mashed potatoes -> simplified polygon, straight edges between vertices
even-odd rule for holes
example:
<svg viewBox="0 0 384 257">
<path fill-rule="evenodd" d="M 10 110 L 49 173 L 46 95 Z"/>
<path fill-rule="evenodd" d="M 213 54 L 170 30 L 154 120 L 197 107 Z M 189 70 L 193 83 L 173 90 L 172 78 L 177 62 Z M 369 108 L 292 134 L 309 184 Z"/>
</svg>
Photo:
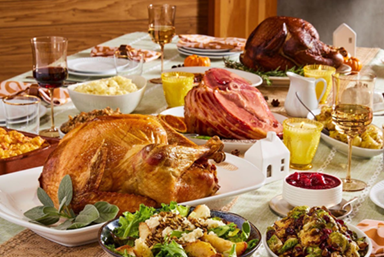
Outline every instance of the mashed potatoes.
<svg viewBox="0 0 384 257">
<path fill-rule="evenodd" d="M 121 95 L 130 93 L 134 92 L 138 90 L 137 86 L 131 81 L 133 80 L 120 76 L 116 76 L 109 78 L 103 79 L 86 83 L 75 88 L 74 91 L 84 93 L 100 95 Z"/>
</svg>

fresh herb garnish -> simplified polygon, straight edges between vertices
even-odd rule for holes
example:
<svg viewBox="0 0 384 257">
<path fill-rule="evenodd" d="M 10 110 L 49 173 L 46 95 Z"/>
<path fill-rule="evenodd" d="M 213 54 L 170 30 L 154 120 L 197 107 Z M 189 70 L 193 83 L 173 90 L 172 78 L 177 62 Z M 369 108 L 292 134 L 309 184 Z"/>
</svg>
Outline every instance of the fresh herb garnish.
<svg viewBox="0 0 384 257">
<path fill-rule="evenodd" d="M 194 136 L 194 138 L 199 139 L 208 140 L 212 137 L 210 136 L 204 136 L 200 135 L 198 136 Z"/>
<path fill-rule="evenodd" d="M 272 83 L 269 77 L 271 76 L 274 77 L 287 77 L 286 72 L 292 72 L 303 76 L 304 75 L 303 68 L 302 66 L 296 67 L 296 66 L 289 69 L 282 70 L 280 67 L 275 70 L 271 71 L 262 71 L 262 69 L 255 70 L 247 67 L 241 63 L 228 59 L 223 59 L 225 66 L 225 67 L 240 70 L 245 71 L 256 74 L 256 75 L 260 76 L 267 85 L 271 85 Z"/>
<path fill-rule="evenodd" d="M 44 206 L 37 206 L 25 212 L 24 215 L 33 222 L 42 225 L 49 226 L 55 224 L 61 219 L 65 219 L 64 221 L 56 226 L 51 227 L 60 230 L 81 228 L 94 223 L 102 223 L 112 219 L 117 215 L 119 208 L 106 202 L 98 202 L 93 205 L 89 204 L 85 206 L 83 210 L 77 215 L 73 211 L 69 206 L 72 200 L 73 194 L 73 190 L 72 181 L 69 175 L 63 176 L 63 178 L 59 186 L 58 193 L 58 198 L 60 206 L 56 209 L 52 200 L 44 190 L 40 186 L 37 190 L 37 194 L 38 198 L 43 205 Z"/>
</svg>

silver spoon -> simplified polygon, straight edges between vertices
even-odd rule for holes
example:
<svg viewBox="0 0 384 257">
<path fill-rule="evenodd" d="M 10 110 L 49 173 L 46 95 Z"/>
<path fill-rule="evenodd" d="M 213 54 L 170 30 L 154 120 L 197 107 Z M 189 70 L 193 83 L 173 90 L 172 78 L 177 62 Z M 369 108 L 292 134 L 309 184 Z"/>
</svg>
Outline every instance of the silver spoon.
<svg viewBox="0 0 384 257">
<path fill-rule="evenodd" d="M 345 210 L 346 207 L 354 202 L 358 199 L 358 197 L 354 197 L 343 204 L 340 209 L 333 209 L 331 208 L 329 209 L 333 216 L 338 217 L 343 216 L 346 212 L 347 214 L 347 210 Z"/>
</svg>

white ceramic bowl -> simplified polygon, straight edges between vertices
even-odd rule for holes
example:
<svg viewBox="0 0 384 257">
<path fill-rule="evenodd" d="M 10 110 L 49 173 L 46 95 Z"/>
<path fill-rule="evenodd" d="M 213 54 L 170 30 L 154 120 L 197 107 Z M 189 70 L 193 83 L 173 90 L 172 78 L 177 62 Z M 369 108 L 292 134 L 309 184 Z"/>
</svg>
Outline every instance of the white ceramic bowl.
<svg viewBox="0 0 384 257">
<path fill-rule="evenodd" d="M 134 84 L 138 87 L 138 91 L 133 92 L 128 94 L 112 96 L 104 95 L 97 95 L 77 92 L 73 90 L 79 86 L 88 82 L 72 85 L 68 87 L 69 94 L 76 108 L 80 111 L 85 112 L 89 112 L 96 109 L 103 109 L 109 106 L 113 109 L 120 108 L 120 112 L 127 114 L 133 112 L 140 102 L 144 94 L 147 85 L 147 81 L 144 77 L 137 75 L 124 76 L 131 79 Z"/>
<path fill-rule="evenodd" d="M 283 181 L 283 197 L 290 205 L 295 206 L 300 206 L 305 205 L 310 207 L 315 206 L 324 206 L 328 208 L 338 204 L 342 201 L 342 181 L 338 178 L 329 174 L 319 173 L 329 177 L 339 182 L 339 184 L 335 187 L 330 188 L 326 189 L 313 189 L 303 188 L 289 184 L 286 179 L 293 174 L 290 174 L 285 177 Z M 300 174 L 304 173 L 307 174 L 316 172 L 297 172 Z"/>
<path fill-rule="evenodd" d="M 366 255 L 361 257 L 369 257 L 372 252 L 372 245 L 371 241 L 364 232 L 359 229 L 356 227 L 350 224 L 346 224 L 350 230 L 355 231 L 359 238 L 364 237 L 366 237 L 366 241 L 368 244 L 368 251 Z M 267 237 L 265 232 L 264 235 L 262 237 L 263 245 L 267 252 L 269 257 L 278 257 L 278 255 L 274 254 L 270 249 L 268 246 L 267 241 Z"/>
</svg>

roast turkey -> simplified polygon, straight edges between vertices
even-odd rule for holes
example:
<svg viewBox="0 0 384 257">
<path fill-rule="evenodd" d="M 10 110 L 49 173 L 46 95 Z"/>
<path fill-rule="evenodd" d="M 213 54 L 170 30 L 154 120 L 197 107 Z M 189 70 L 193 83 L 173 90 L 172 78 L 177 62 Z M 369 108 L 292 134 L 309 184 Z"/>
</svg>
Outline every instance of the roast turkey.
<svg viewBox="0 0 384 257">
<path fill-rule="evenodd" d="M 256 28 L 250 35 L 247 40 L 244 53 L 240 57 L 240 61 L 246 66 L 255 70 L 261 69 L 267 71 L 271 70 L 291 68 L 294 66 L 302 66 L 308 64 L 321 64 L 338 67 L 343 63 L 343 57 L 336 49 L 331 47 L 320 41 L 318 32 L 310 23 L 302 19 L 290 17 L 277 16 L 268 18 L 259 24 Z"/>
<path fill-rule="evenodd" d="M 266 101 L 258 89 L 251 85 L 248 81 L 225 69 L 213 68 L 206 71 L 201 83 L 190 90 L 185 98 L 184 114 L 188 132 L 211 136 L 217 135 L 223 138 L 238 139 L 258 139 L 265 138 L 268 131 L 275 131 L 277 135 L 282 136 L 282 126 L 275 118 L 271 112 Z"/>
<path fill-rule="evenodd" d="M 165 123 L 153 116 L 132 114 L 100 117 L 92 121 L 80 125 L 68 133 L 62 140 L 54 152 L 48 157 L 39 180 L 41 186 L 54 201 L 55 206 L 58 207 L 57 194 L 60 182 L 65 175 L 70 174 L 73 184 L 73 198 L 71 206 L 75 212 L 81 211 L 86 204 L 92 204 L 98 201 L 106 201 L 119 207 L 121 211 L 136 211 L 141 203 L 150 206 L 155 206 L 172 201 L 183 202 L 215 194 L 219 188 L 215 165 L 211 164 L 207 159 L 213 159 L 220 163 L 226 155 L 222 152 L 223 144 L 217 137 L 211 139 L 204 145 L 198 146 L 174 130 Z"/>
</svg>

